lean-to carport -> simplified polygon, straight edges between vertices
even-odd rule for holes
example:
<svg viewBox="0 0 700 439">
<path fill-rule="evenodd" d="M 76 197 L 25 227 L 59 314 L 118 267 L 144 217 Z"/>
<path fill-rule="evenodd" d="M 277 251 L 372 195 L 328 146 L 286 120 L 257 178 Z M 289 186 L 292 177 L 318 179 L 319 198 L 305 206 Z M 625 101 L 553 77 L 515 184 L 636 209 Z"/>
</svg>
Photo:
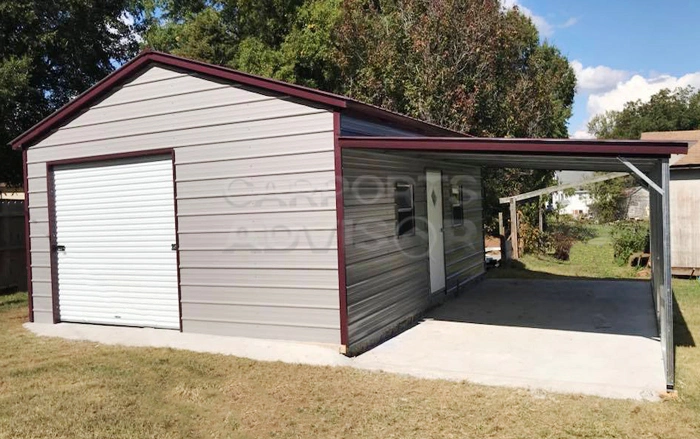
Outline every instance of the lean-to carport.
<svg viewBox="0 0 700 439">
<path fill-rule="evenodd" d="M 620 172 L 628 172 L 637 178 L 650 191 L 650 216 L 652 267 L 651 285 L 661 342 L 667 389 L 674 388 L 673 299 L 671 285 L 669 191 L 669 159 L 671 154 L 686 154 L 688 144 L 681 142 L 628 141 L 613 141 L 557 139 L 514 139 L 410 137 L 340 137 L 337 142 L 341 150 L 352 149 L 378 150 L 393 154 L 464 163 L 489 167 Z"/>
</svg>

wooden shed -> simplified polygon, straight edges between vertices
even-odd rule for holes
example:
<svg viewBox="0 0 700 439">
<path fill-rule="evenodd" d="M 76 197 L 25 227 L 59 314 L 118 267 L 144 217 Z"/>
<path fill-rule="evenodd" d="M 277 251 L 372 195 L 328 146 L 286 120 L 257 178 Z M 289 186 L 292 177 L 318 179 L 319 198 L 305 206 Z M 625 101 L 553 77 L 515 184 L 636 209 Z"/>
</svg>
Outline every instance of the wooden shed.
<svg viewBox="0 0 700 439">
<path fill-rule="evenodd" d="M 700 129 L 690 131 L 650 132 L 642 134 L 642 140 L 666 140 L 687 141 L 689 145 L 688 155 L 673 155 L 670 160 L 671 178 L 670 202 L 671 206 L 671 255 L 672 271 L 674 275 L 683 276 L 700 276 L 700 142 Z"/>
</svg>

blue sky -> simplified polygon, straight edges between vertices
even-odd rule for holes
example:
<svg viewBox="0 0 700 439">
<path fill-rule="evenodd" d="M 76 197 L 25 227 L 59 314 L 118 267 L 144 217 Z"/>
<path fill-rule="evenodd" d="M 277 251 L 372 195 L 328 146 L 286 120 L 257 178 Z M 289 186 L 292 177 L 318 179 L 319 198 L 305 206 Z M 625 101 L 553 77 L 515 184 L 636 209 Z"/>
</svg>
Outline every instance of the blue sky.
<svg viewBox="0 0 700 439">
<path fill-rule="evenodd" d="M 571 137 L 587 137 L 585 124 L 593 115 L 609 110 L 620 110 L 626 101 L 639 99 L 646 100 L 660 89 L 691 85 L 700 89 L 700 0 L 502 0 L 506 8 L 516 5 L 533 20 L 543 38 L 556 45 L 569 60 L 577 75 L 578 84 L 573 116 L 570 120 L 569 129 Z"/>
</svg>

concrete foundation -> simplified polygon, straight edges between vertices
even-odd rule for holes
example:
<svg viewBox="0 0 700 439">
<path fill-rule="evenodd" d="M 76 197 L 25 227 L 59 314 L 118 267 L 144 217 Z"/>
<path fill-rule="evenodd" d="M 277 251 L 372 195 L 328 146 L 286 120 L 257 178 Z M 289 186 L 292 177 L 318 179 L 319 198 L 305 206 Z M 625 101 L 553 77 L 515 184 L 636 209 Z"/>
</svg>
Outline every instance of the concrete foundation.
<svg viewBox="0 0 700 439">
<path fill-rule="evenodd" d="M 313 365 L 348 366 L 369 370 L 379 370 L 425 378 L 464 380 L 489 385 L 513 386 L 556 392 L 589 394 L 606 397 L 656 400 L 666 389 L 662 355 L 649 283 L 632 281 L 562 280 L 486 280 L 455 299 L 437 308 L 413 327 L 355 359 L 339 354 L 337 346 L 184 333 L 175 331 L 62 323 L 57 325 L 29 323 L 24 326 L 39 335 L 130 346 L 164 347 L 239 356 L 264 361 L 279 361 Z"/>
</svg>

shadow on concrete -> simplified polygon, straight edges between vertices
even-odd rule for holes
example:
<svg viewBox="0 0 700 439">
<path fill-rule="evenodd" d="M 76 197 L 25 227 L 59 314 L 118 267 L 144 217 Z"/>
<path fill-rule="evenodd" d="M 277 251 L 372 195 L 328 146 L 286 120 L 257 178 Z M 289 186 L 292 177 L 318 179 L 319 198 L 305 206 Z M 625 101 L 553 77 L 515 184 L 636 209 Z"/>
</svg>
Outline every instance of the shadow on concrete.
<svg viewBox="0 0 700 439">
<path fill-rule="evenodd" d="M 483 282 L 462 292 L 460 296 L 431 311 L 426 317 L 430 319 L 491 325 L 639 336 L 658 340 L 658 331 L 649 280 L 627 280 L 572 277 L 553 275 L 548 273 L 530 272 L 516 278 L 487 277 Z"/>
<path fill-rule="evenodd" d="M 615 334 L 640 336 L 655 339 L 659 337 L 649 279 L 594 278 L 566 276 L 528 270 L 520 261 L 510 261 L 507 266 L 491 270 L 483 282 L 461 293 L 459 297 L 433 310 L 425 316 L 430 319 L 482 324 Z M 674 344 L 678 346 L 695 347 L 696 343 L 674 295 L 673 301 L 674 313 Z"/>
</svg>

